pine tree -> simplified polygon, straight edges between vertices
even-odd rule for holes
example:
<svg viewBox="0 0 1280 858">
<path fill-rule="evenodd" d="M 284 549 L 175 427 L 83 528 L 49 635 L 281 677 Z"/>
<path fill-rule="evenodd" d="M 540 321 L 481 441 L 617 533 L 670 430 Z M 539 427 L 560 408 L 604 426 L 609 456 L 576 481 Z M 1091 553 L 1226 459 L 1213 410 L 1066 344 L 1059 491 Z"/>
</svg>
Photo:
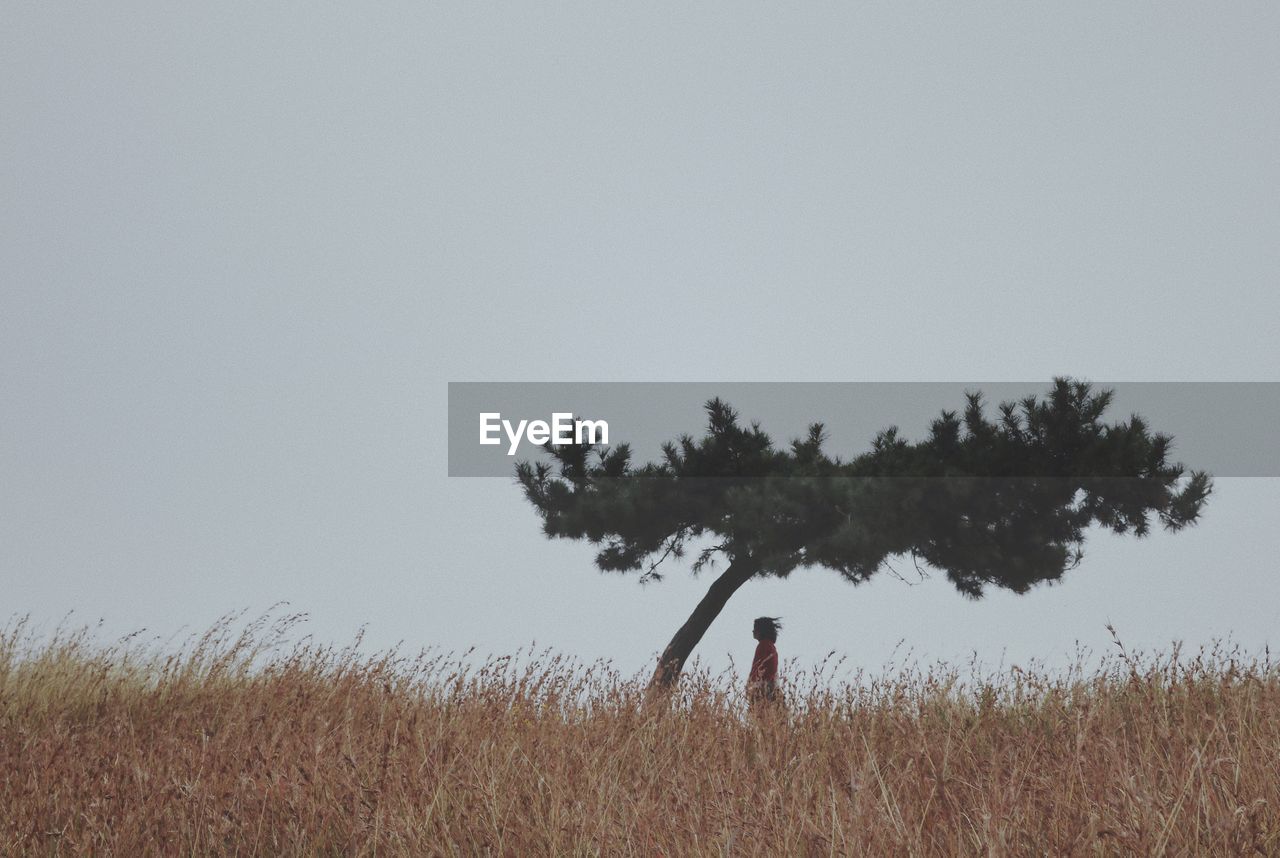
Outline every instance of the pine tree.
<svg viewBox="0 0 1280 858">
<path fill-rule="evenodd" d="M 758 424 L 743 425 L 734 409 L 718 398 L 706 403 L 707 427 L 701 438 L 686 435 L 664 445 L 662 460 L 634 466 L 627 444 L 547 446 L 552 462 L 518 463 L 517 476 L 548 537 L 586 540 L 599 547 L 595 561 L 602 571 L 639 572 L 642 581 L 660 579 L 663 563 L 699 546 L 691 567 L 695 573 L 722 557 L 728 563 L 664 650 L 651 683 L 672 686 L 699 640 L 736 590 L 753 577 L 786 577 L 798 567 L 823 566 L 858 584 L 903 556 L 943 572 L 962 594 L 978 599 L 989 585 L 1024 593 L 1037 583 L 1055 581 L 1081 561 L 1086 531 L 1092 525 L 1144 537 L 1155 521 L 1174 531 L 1196 522 L 1211 490 L 1210 476 L 1168 461 L 1171 437 L 1150 431 L 1142 418 L 1103 423 L 1114 392 L 1060 377 L 1046 395 L 998 405 L 999 417 L 989 419 L 980 393 L 969 393 L 963 411 L 942 411 L 922 442 L 908 443 L 894 426 L 879 433 L 868 451 L 846 462 L 826 455 L 823 424 L 812 424 L 806 437 L 778 448 Z"/>
</svg>

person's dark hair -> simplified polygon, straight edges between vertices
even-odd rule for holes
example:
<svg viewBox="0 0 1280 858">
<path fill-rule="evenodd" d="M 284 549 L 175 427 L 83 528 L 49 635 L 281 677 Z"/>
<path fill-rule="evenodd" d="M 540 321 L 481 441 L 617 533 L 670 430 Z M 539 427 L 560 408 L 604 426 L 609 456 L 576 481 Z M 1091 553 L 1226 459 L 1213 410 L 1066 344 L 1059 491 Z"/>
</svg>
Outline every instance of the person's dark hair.
<svg viewBox="0 0 1280 858">
<path fill-rule="evenodd" d="M 778 631 L 783 627 L 780 622 L 781 617 L 766 617 L 758 617 L 754 622 L 754 631 L 760 638 L 768 640 L 776 643 Z"/>
</svg>

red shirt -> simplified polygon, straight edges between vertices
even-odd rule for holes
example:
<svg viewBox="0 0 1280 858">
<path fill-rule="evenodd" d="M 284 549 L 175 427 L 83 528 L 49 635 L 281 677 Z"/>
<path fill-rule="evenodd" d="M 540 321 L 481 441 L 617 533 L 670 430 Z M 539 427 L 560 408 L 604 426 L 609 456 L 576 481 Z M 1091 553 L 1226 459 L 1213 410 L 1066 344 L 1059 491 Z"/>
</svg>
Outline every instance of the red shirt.
<svg viewBox="0 0 1280 858">
<path fill-rule="evenodd" d="M 762 640 L 758 643 L 753 660 L 749 677 L 749 682 L 762 680 L 775 681 L 777 676 L 778 658 L 776 648 L 773 642 L 766 640 Z"/>
</svg>

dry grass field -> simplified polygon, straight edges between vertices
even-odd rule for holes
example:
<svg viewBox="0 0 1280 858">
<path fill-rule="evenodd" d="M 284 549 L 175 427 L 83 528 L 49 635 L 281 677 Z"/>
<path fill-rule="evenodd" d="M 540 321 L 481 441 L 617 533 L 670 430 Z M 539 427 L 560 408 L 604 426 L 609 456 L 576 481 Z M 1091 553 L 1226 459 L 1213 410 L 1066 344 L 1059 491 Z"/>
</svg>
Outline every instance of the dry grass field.
<svg viewBox="0 0 1280 858">
<path fill-rule="evenodd" d="M 296 617 L 239 626 L 228 620 L 167 657 L 131 641 L 99 647 L 85 631 L 36 639 L 22 622 L 10 624 L 0 642 L 0 855 L 902 855 L 1280 855 L 1280 676 L 1268 655 L 1247 658 L 1225 647 L 1201 653 L 1134 656 L 1119 649 L 1092 666 L 1054 675 L 1014 668 L 986 678 L 946 667 L 896 669 L 833 684 L 825 670 L 791 671 L 787 709 L 751 714 L 728 679 L 694 672 L 669 699 L 645 701 L 642 684 L 601 664 L 580 666 L 544 653 L 480 664 L 446 654 L 372 657 L 306 643 L 287 645 Z"/>
</svg>

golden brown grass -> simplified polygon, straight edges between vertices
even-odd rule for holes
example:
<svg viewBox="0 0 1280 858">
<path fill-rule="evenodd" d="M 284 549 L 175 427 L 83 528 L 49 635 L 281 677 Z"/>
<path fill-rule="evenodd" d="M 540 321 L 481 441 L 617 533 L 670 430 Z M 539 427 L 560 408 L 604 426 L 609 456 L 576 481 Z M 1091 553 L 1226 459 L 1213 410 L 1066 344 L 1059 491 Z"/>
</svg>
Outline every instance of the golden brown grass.
<svg viewBox="0 0 1280 858">
<path fill-rule="evenodd" d="M 788 710 L 749 715 L 727 677 L 694 673 L 668 701 L 644 701 L 641 684 L 602 664 L 580 665 L 543 653 L 467 666 L 469 659 L 440 654 L 364 656 L 357 650 L 282 644 L 296 617 L 235 630 L 229 620 L 166 658 L 128 641 L 102 649 L 83 631 L 37 641 L 21 622 L 0 636 L 0 854 L 493 855 L 1280 855 L 1280 676 L 1270 660 L 1219 647 L 1199 654 L 1135 657 L 1120 651 L 1087 672 L 1008 671 L 985 678 L 944 667 L 899 669 L 834 685 L 823 669 L 793 676 Z"/>
</svg>

